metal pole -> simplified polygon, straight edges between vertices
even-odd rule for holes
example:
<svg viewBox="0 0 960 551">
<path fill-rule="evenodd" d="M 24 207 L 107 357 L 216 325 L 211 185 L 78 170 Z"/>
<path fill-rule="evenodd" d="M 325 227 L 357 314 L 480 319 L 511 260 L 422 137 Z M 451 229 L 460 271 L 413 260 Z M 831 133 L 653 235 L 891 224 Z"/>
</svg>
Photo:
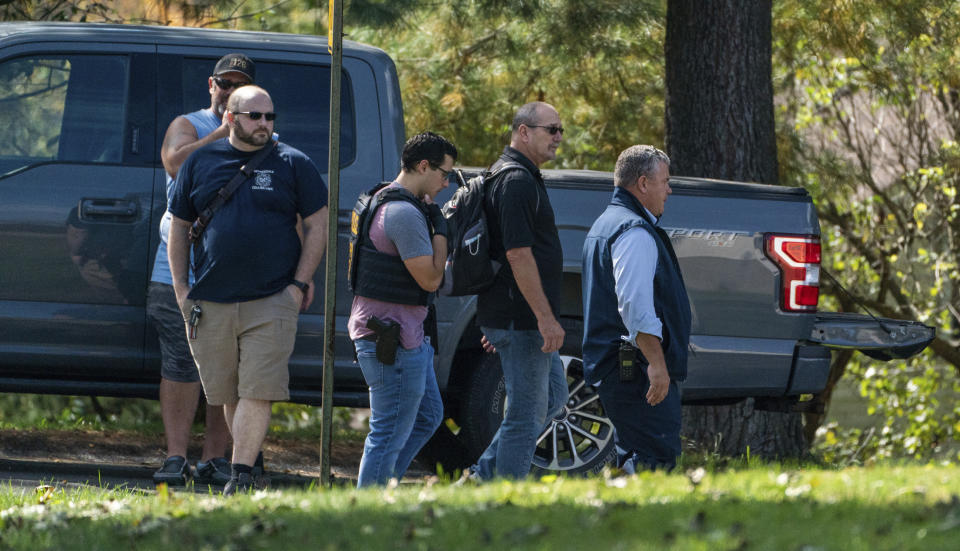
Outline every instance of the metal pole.
<svg viewBox="0 0 960 551">
<path fill-rule="evenodd" d="M 339 210 L 339 172 L 341 112 L 340 114 L 342 58 L 342 2 L 338 0 L 330 0 L 330 30 L 329 49 L 332 55 L 330 86 L 329 162 L 328 167 L 328 238 L 326 258 L 324 317 L 324 352 L 322 374 L 322 401 L 320 475 L 322 485 L 330 485 L 332 481 L 330 458 L 332 418 L 333 375 L 335 360 L 335 345 L 337 261 L 338 226 Z"/>
</svg>

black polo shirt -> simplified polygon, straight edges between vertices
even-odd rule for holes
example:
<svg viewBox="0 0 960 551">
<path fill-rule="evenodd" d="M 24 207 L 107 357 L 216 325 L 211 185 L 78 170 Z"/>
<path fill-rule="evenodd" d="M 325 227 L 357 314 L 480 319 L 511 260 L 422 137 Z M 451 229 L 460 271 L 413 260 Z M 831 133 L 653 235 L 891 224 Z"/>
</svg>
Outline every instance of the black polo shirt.
<svg viewBox="0 0 960 551">
<path fill-rule="evenodd" d="M 540 170 L 525 155 L 507 145 L 500 157 L 490 169 L 494 170 L 505 162 L 516 162 L 525 166 L 527 170 L 511 170 L 488 188 L 485 205 L 491 236 L 491 255 L 503 264 L 491 289 L 478 296 L 478 321 L 481 326 L 507 329 L 512 321 L 514 329 L 538 330 L 537 320 L 517 285 L 504 251 L 517 248 L 530 247 L 537 266 L 544 292 L 554 313 L 556 313 L 561 291 L 563 256 L 553 211 Z"/>
</svg>

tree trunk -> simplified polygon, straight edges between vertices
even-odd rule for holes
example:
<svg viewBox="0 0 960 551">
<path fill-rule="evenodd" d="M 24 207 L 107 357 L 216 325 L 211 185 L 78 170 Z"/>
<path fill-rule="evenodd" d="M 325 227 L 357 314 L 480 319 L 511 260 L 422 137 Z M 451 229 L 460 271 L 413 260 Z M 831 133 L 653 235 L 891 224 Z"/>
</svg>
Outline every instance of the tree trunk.
<svg viewBox="0 0 960 551">
<path fill-rule="evenodd" d="M 685 449 L 725 456 L 737 456 L 748 453 L 752 457 L 759 457 L 771 459 L 803 456 L 808 449 L 803 430 L 802 419 L 800 413 L 781 413 L 754 409 L 754 400 L 750 398 L 742 402 L 732 405 L 702 406 L 687 406 L 683 407 L 682 432 Z"/>
<path fill-rule="evenodd" d="M 666 150 L 671 159 L 671 174 L 718 178 L 774 184 L 778 183 L 772 83 L 771 0 L 668 0 L 665 46 L 666 88 Z M 806 453 L 808 446 L 804 437 L 802 417 L 799 413 L 778 413 L 756 410 L 752 399 L 733 405 L 684 407 L 683 433 L 687 446 L 725 455 L 749 454 L 762 457 L 796 457 Z"/>
<path fill-rule="evenodd" d="M 671 174 L 719 178 L 774 184 L 778 183 L 772 80 L 771 0 L 669 0 L 665 44 L 666 86 L 666 148 L 671 160 Z"/>
</svg>

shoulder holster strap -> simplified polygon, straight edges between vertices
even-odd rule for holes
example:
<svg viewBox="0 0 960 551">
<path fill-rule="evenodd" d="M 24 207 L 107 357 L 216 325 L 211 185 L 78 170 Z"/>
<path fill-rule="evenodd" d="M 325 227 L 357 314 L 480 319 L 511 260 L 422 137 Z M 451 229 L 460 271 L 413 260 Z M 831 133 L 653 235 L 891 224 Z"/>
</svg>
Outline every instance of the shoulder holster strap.
<svg viewBox="0 0 960 551">
<path fill-rule="evenodd" d="M 189 237 L 191 242 L 197 242 L 202 235 L 216 211 L 223 206 L 243 183 L 253 175 L 254 171 L 273 150 L 277 144 L 276 140 L 272 140 L 262 148 L 244 165 L 240 169 L 228 183 L 220 189 L 199 215 L 190 228 Z"/>
</svg>

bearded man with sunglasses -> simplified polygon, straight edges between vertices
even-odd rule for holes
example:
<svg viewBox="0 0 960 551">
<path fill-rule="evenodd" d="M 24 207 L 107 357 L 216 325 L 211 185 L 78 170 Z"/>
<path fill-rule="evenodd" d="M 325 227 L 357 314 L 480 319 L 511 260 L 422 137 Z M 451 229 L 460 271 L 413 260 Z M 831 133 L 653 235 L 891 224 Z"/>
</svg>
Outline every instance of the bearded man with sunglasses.
<svg viewBox="0 0 960 551">
<path fill-rule="evenodd" d="M 545 427 L 562 408 L 567 396 L 566 379 L 558 353 L 566 335 L 555 315 L 560 299 L 563 257 L 553 211 L 539 167 L 555 157 L 564 131 L 554 106 L 541 102 L 532 102 L 521 107 L 513 117 L 511 143 L 489 170 L 494 171 L 508 163 L 518 166 L 494 180 L 486 191 L 485 207 L 491 233 L 491 255 L 502 263 L 492 288 L 478 296 L 477 318 L 483 333 L 483 348 L 499 352 L 505 381 L 507 406 L 504 418 L 491 443 L 467 474 L 468 478 L 487 480 L 495 477 L 522 478 L 528 475 L 538 439 Z"/>
<path fill-rule="evenodd" d="M 159 387 L 159 398 L 167 448 L 167 458 L 153 477 L 156 484 L 183 485 L 191 475 L 187 452 L 191 429 L 198 405 L 201 391 L 200 377 L 188 345 L 181 315 L 174 292 L 167 257 L 167 240 L 172 214 L 165 212 L 160 224 L 160 239 L 148 292 L 147 311 L 158 333 L 161 355 L 161 379 Z M 161 149 L 161 158 L 166 171 L 168 200 L 176 174 L 187 157 L 198 148 L 229 136 L 229 127 L 223 117 L 229 95 L 237 87 L 253 83 L 255 79 L 255 64 L 244 54 L 232 53 L 224 56 L 217 62 L 207 82 L 211 101 L 210 106 L 175 118 L 168 127 Z M 196 467 L 195 480 L 197 484 L 225 485 L 230 478 L 230 464 L 226 456 L 231 441 L 221 407 L 207 405 L 205 413 L 206 427 L 201 458 Z"/>
<path fill-rule="evenodd" d="M 289 400 L 288 362 L 294 346 L 299 311 L 307 309 L 313 300 L 312 278 L 324 252 L 327 236 L 327 189 L 314 163 L 298 149 L 271 140 L 276 116 L 270 94 L 256 86 L 242 86 L 230 96 L 224 118 L 231 131 L 227 140 L 215 141 L 193 152 L 180 168 L 167 207 L 173 216 L 169 237 L 168 256 L 175 294 L 187 327 L 189 345 L 198 367 L 207 403 L 222 406 L 234 441 L 231 479 L 224 488 L 225 495 L 253 488 L 252 469 L 269 425 L 272 401 Z M 195 282 L 191 287 L 188 278 L 191 226 L 224 186 L 265 147 L 267 155 L 210 219 L 192 247 Z M 297 231 L 298 216 L 302 219 L 302 243 Z"/>
</svg>

